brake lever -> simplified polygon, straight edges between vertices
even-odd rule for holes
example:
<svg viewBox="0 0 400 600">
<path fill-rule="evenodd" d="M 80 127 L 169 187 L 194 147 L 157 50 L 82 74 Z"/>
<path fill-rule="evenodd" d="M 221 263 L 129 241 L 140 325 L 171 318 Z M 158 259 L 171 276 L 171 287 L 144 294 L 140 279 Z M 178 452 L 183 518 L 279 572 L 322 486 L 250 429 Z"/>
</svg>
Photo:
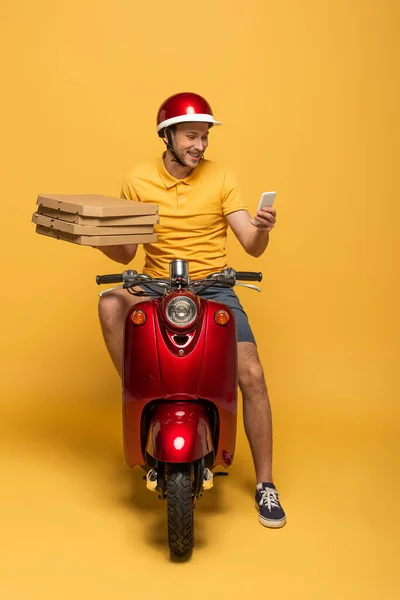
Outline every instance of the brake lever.
<svg viewBox="0 0 400 600">
<path fill-rule="evenodd" d="M 122 284 L 118 286 L 113 288 L 109 288 L 100 292 L 98 295 L 100 297 L 101 297 L 107 294 L 116 290 L 121 289 L 124 287 L 124 284 Z"/>
<path fill-rule="evenodd" d="M 252 289 L 256 291 L 261 292 L 262 290 L 258 287 L 250 284 L 246 284 L 238 282 L 236 282 L 236 284 L 237 286 L 246 287 L 250 289 Z"/>
</svg>

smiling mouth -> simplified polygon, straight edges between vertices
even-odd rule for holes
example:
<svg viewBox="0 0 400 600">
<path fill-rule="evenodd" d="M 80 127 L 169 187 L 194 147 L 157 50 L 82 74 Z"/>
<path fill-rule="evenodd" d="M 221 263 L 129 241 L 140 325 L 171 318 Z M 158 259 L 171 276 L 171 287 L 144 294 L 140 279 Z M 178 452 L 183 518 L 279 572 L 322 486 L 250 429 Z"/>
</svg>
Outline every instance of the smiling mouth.
<svg viewBox="0 0 400 600">
<path fill-rule="evenodd" d="M 188 152 L 189 156 L 190 156 L 195 159 L 197 159 L 201 157 L 201 155 L 199 154 L 196 155 L 191 153 L 192 152 Z"/>
</svg>

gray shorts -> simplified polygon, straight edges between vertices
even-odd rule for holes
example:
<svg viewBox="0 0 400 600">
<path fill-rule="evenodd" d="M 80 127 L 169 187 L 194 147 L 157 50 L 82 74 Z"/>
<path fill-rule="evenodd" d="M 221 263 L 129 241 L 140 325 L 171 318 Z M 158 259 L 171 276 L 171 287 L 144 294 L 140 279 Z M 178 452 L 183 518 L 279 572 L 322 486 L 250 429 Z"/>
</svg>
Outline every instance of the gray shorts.
<svg viewBox="0 0 400 600">
<path fill-rule="evenodd" d="M 235 317 L 238 342 L 250 342 L 256 344 L 254 336 L 249 323 L 248 317 L 241 304 L 238 297 L 232 288 L 225 288 L 214 286 L 212 286 L 197 295 L 201 297 L 224 304 L 231 309 Z"/>
<path fill-rule="evenodd" d="M 248 342 L 256 344 L 254 336 L 249 323 L 247 315 L 240 303 L 239 299 L 234 290 L 230 288 L 215 286 L 211 286 L 198 294 L 200 297 L 224 304 L 231 309 L 235 317 L 238 342 Z M 156 286 L 153 288 L 151 284 L 141 289 L 151 288 L 159 292 L 160 288 Z"/>
</svg>

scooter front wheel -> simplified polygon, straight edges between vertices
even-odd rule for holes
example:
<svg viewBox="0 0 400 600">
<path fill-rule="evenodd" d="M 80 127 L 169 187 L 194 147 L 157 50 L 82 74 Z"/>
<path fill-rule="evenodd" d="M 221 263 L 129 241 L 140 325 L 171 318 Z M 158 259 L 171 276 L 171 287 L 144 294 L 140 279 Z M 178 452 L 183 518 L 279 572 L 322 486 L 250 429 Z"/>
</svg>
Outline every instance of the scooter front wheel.
<svg viewBox="0 0 400 600">
<path fill-rule="evenodd" d="M 167 468 L 167 500 L 168 522 L 168 540 L 171 556 L 179 560 L 184 560 L 190 557 L 194 544 L 194 525 L 192 483 L 191 471 L 190 465 L 174 464 L 170 464 Z"/>
</svg>

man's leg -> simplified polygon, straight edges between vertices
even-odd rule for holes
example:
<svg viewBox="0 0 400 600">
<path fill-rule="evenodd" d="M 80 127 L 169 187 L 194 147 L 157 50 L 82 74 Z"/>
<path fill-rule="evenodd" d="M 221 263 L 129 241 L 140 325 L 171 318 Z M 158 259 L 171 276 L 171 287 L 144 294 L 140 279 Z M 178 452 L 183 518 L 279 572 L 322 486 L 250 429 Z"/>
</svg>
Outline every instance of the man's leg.
<svg viewBox="0 0 400 600">
<path fill-rule="evenodd" d="M 264 482 L 273 482 L 272 475 L 272 421 L 270 403 L 262 367 L 259 360 L 256 345 L 250 342 L 239 342 L 238 347 L 238 359 L 239 383 L 243 398 L 243 410 L 245 430 L 248 438 L 256 471 L 257 483 Z"/>
<path fill-rule="evenodd" d="M 243 397 L 244 422 L 247 436 L 249 440 L 256 472 L 257 482 L 255 498 L 259 516 L 259 522 L 264 526 L 272 528 L 279 528 L 284 526 L 286 522 L 286 515 L 279 501 L 279 494 L 273 483 L 272 474 L 272 421 L 270 404 L 262 367 L 259 360 L 255 344 L 248 342 L 239 342 L 238 347 L 239 381 Z"/>
<path fill-rule="evenodd" d="M 124 329 L 126 316 L 130 308 L 137 303 L 147 298 L 135 297 L 125 290 L 116 290 L 100 298 L 99 305 L 99 316 L 104 339 L 114 365 L 122 378 L 123 344 Z"/>
</svg>

